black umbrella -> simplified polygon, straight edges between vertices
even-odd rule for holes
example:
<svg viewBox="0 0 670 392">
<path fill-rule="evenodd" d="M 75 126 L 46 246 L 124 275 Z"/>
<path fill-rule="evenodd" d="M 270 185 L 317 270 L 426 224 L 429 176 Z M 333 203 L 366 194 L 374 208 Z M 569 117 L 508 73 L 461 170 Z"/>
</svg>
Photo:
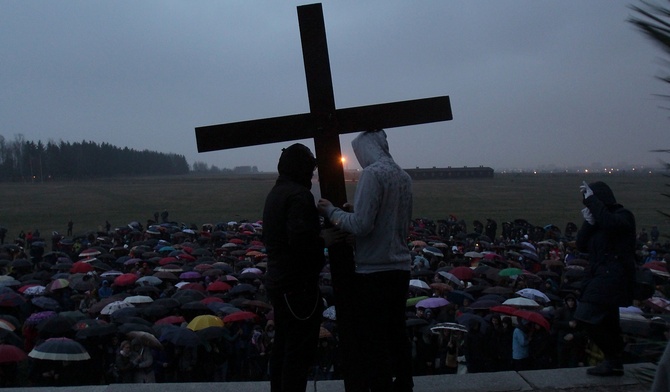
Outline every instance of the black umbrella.
<svg viewBox="0 0 670 392">
<path fill-rule="evenodd" d="M 116 325 L 111 323 L 106 324 L 94 325 L 81 329 L 76 332 L 75 338 L 79 340 L 94 338 L 111 336 L 117 333 L 118 329 Z"/>
<path fill-rule="evenodd" d="M 34 348 L 27 356 L 37 359 L 63 361 L 80 361 L 90 359 L 90 356 L 84 347 L 80 343 L 68 338 L 61 337 L 59 338 L 51 338 Z"/>
<path fill-rule="evenodd" d="M 72 337 L 76 334 L 73 329 L 75 322 L 68 318 L 59 315 L 48 319 L 40 323 L 37 328 L 40 337 L 43 339 L 58 337 Z"/>
</svg>

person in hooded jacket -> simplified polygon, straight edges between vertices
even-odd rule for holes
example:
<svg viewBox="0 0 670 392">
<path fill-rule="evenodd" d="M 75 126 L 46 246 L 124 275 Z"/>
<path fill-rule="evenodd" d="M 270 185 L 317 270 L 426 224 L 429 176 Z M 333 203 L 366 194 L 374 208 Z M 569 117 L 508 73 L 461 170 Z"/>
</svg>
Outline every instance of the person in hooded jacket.
<svg viewBox="0 0 670 392">
<path fill-rule="evenodd" d="M 586 207 L 582 211 L 584 221 L 577 235 L 576 244 L 579 251 L 588 254 L 589 264 L 574 317 L 585 325 L 587 335 L 604 353 L 604 361 L 594 367 L 587 369 L 587 374 L 601 376 L 621 376 L 624 372 L 622 357 L 624 346 L 620 328 L 619 307 L 626 307 L 632 305 L 635 282 L 635 262 L 636 228 L 634 215 L 617 202 L 610 187 L 603 182 L 598 181 L 590 184 L 584 182 L 580 188 L 583 198 L 583 203 Z"/>
<path fill-rule="evenodd" d="M 405 327 L 405 307 L 410 273 L 411 257 L 407 242 L 412 214 L 412 182 L 410 176 L 395 163 L 389 151 L 386 133 L 382 130 L 361 132 L 352 142 L 353 149 L 359 163 L 363 169 L 355 191 L 353 210 L 347 211 L 351 207 L 338 208 L 325 198 L 318 201 L 319 211 L 335 226 L 354 235 L 356 269 L 351 287 L 358 302 L 353 317 L 360 326 L 353 337 L 357 363 L 349 369 L 350 374 L 345 374 L 346 391 L 410 391 L 413 387 L 411 371 L 411 350 Z"/>
<path fill-rule="evenodd" d="M 278 179 L 266 198 L 263 215 L 263 239 L 268 256 L 268 261 L 265 284 L 268 296 L 274 310 L 275 333 L 273 350 L 269 362 L 272 392 L 289 391 L 305 391 L 309 368 L 313 363 L 317 348 L 322 310 L 322 303 L 319 285 L 319 275 L 325 264 L 324 248 L 326 241 L 322 236 L 319 214 L 311 190 L 313 173 L 316 167 L 316 159 L 307 146 L 297 143 L 283 149 L 278 165 Z M 329 243 L 335 236 L 326 237 Z"/>
</svg>

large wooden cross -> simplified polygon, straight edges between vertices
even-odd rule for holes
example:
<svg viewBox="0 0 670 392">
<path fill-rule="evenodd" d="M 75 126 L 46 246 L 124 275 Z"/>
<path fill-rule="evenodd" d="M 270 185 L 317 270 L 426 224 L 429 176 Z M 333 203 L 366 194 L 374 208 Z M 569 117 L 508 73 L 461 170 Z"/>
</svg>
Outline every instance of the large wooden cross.
<svg viewBox="0 0 670 392">
<path fill-rule="evenodd" d="M 310 110 L 310 113 L 200 127 L 195 129 L 198 151 L 203 152 L 287 141 L 314 138 L 321 195 L 337 206 L 342 206 L 346 201 L 346 192 L 340 145 L 339 135 L 358 131 L 397 127 L 441 121 L 452 120 L 449 96 L 445 96 L 343 109 L 336 109 L 335 104 L 323 14 L 321 4 L 311 4 L 297 7 Z M 352 344 L 350 338 L 356 326 L 351 314 L 355 299 L 348 292 L 349 276 L 354 273 L 353 251 L 347 244 L 329 247 L 329 257 L 343 352 L 344 357 L 351 356 Z M 345 368 L 345 387 L 347 384 L 347 372 Z"/>
<path fill-rule="evenodd" d="M 449 97 L 447 96 L 341 109 L 336 109 L 334 97 L 324 21 L 321 3 L 297 7 L 310 110 L 308 113 L 256 120 L 198 127 L 195 131 L 198 151 L 203 152 L 288 141 L 313 138 L 318 166 L 318 173 L 321 195 L 337 206 L 346 203 L 346 194 L 339 135 L 366 130 L 397 127 L 448 120 L 452 119 Z"/>
</svg>

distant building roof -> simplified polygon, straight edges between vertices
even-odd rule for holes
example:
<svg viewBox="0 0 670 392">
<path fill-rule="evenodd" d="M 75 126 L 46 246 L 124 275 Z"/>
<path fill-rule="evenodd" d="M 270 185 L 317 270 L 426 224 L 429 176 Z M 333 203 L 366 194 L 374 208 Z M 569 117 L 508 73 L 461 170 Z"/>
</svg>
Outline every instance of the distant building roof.
<svg viewBox="0 0 670 392">
<path fill-rule="evenodd" d="M 447 179 L 466 178 L 492 178 L 494 175 L 494 170 L 489 167 L 480 166 L 478 167 L 469 167 L 425 168 L 404 169 L 413 180 Z"/>
</svg>

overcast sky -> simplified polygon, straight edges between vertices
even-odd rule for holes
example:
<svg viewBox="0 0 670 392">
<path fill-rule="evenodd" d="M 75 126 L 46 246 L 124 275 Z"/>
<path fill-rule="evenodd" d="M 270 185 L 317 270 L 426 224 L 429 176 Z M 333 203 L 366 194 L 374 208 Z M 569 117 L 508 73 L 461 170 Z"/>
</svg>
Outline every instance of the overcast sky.
<svg viewBox="0 0 670 392">
<path fill-rule="evenodd" d="M 634 13 L 627 7 L 636 0 L 492 1 L 454 0 L 445 1 L 335 0 L 323 2 L 336 105 L 341 108 L 445 95 L 451 96 L 453 121 L 387 130 L 391 151 L 401 167 L 490 166 L 495 169 L 574 165 L 656 164 L 665 156 L 648 152 L 657 148 L 670 148 L 668 136 L 669 114 L 655 94 L 669 94 L 667 85 L 655 79 L 666 70 L 661 62 L 662 52 L 626 21 Z M 253 164 L 263 171 L 274 171 L 283 143 L 198 154 L 194 127 L 309 112 L 296 7 L 310 2 L 282 1 L 118 1 L 72 0 L 60 1 L 0 0 L 0 135 L 11 141 L 18 133 L 33 141 L 90 141 L 184 155 L 190 164 L 197 160 L 223 168 Z M 353 134 L 341 137 L 348 168 L 357 167 L 350 145 Z M 311 139 L 303 142 L 313 149 Z"/>
</svg>

